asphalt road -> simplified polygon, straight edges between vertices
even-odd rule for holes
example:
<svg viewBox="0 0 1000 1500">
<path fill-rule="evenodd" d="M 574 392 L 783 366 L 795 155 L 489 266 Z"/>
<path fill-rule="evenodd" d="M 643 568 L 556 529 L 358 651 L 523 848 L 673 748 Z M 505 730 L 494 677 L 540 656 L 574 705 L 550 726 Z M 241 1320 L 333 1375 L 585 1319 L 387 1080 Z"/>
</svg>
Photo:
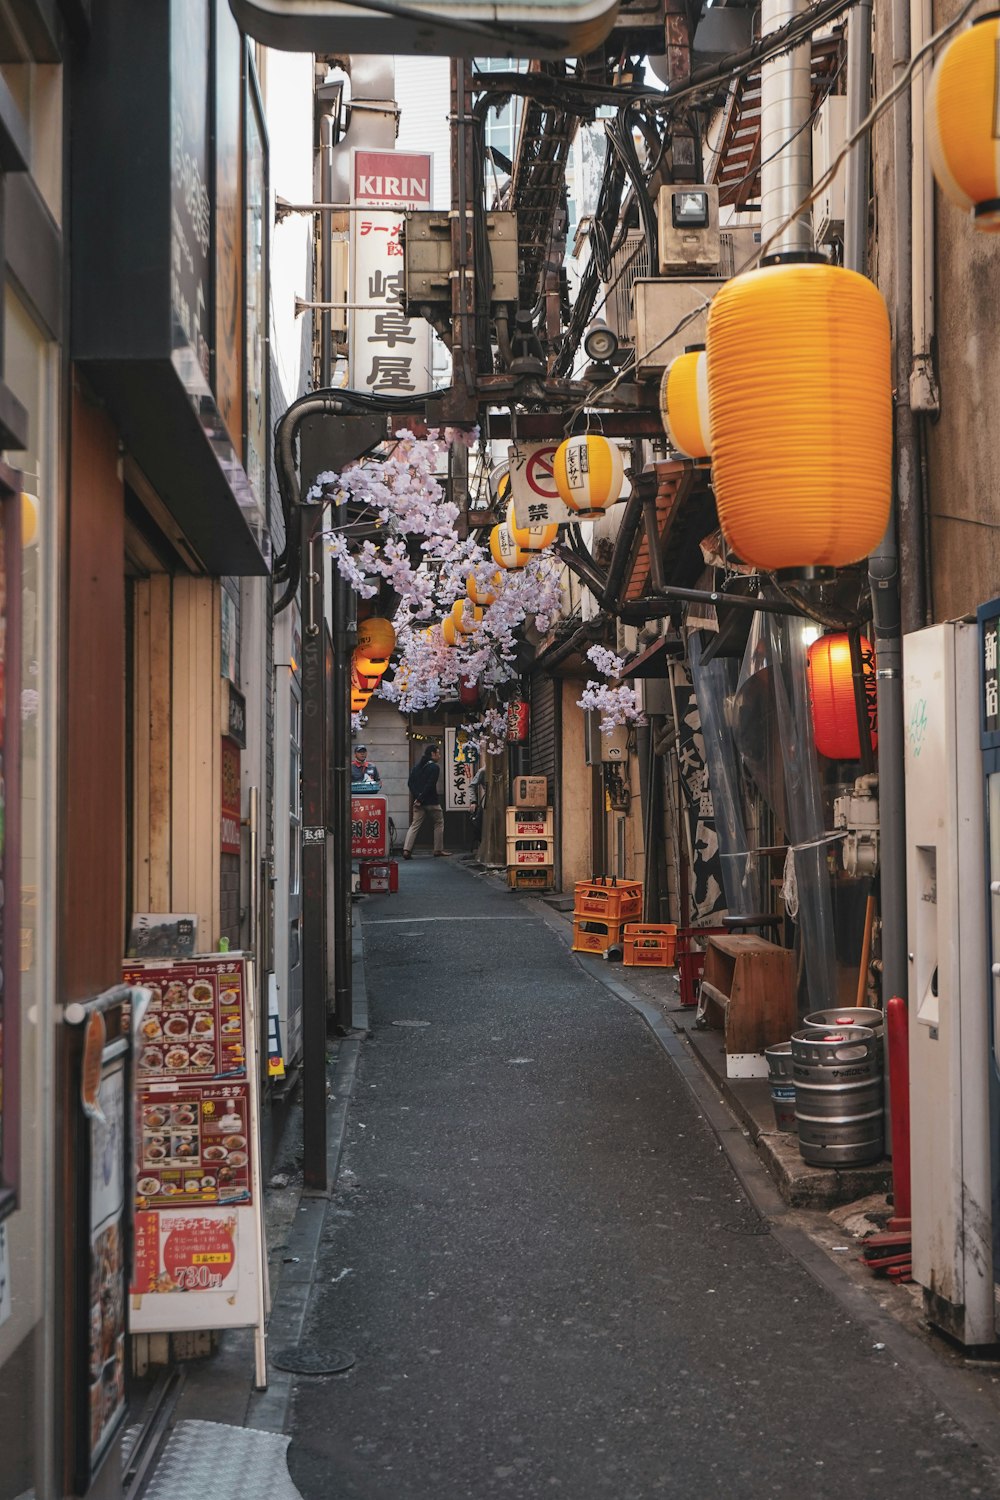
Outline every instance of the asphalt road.
<svg viewBox="0 0 1000 1500">
<path fill-rule="evenodd" d="M 934 1500 L 940 1496 L 1000 1496 L 1000 1479 L 991 1463 L 924 1388 L 783 1249 L 756 1215 L 686 1087 L 640 1018 L 578 967 L 557 934 L 518 900 L 449 861 L 418 858 L 400 868 L 400 893 L 365 903 L 364 932 L 372 1034 L 362 1049 L 340 1179 L 327 1224 L 308 1329 L 314 1349 L 348 1348 L 358 1361 L 346 1376 L 299 1378 L 294 1389 L 289 1468 L 305 1500 L 525 1500 L 562 1495 L 577 1500 L 795 1496 L 797 1500 Z"/>
</svg>

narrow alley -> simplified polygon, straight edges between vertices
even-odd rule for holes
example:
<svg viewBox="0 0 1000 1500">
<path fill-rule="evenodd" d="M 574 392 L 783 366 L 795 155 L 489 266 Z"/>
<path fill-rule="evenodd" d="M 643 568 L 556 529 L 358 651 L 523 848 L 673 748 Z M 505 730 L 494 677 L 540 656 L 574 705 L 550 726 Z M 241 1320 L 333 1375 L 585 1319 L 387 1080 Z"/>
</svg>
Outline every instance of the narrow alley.
<svg viewBox="0 0 1000 1500">
<path fill-rule="evenodd" d="M 584 971 L 539 903 L 526 904 L 453 861 L 418 857 L 402 870 L 399 896 L 362 904 L 371 1031 L 361 1051 L 339 1181 L 327 1221 L 306 1335 L 314 1346 L 348 1349 L 357 1361 L 345 1376 L 297 1379 L 289 1469 L 305 1500 L 447 1500 L 491 1496 L 634 1500 L 655 1496 L 925 1497 L 1000 1494 L 993 1464 L 920 1382 L 781 1247 L 751 1205 L 676 1068 L 639 1015 Z"/>
</svg>

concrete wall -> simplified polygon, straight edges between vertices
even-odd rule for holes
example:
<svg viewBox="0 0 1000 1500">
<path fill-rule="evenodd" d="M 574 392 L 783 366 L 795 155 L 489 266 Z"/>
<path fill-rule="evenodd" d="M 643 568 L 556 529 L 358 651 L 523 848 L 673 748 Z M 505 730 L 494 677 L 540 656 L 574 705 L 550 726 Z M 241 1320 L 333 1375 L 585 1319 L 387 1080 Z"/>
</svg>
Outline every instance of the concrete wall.
<svg viewBox="0 0 1000 1500">
<path fill-rule="evenodd" d="M 560 684 L 562 695 L 562 743 L 560 773 L 561 785 L 560 825 L 556 833 L 560 840 L 562 867 L 562 887 L 564 891 L 572 891 L 574 883 L 591 876 L 591 774 L 584 757 L 584 716 L 577 704 L 583 684 L 575 679 L 564 679 Z"/>
<path fill-rule="evenodd" d="M 388 797 L 388 812 L 397 829 L 397 839 L 400 843 L 409 821 L 409 794 L 407 788 L 409 769 L 409 746 L 406 720 L 394 706 L 373 697 L 366 708 L 366 722 L 355 739 L 367 746 L 369 759 L 377 766 L 382 778 L 383 792 Z"/>
</svg>

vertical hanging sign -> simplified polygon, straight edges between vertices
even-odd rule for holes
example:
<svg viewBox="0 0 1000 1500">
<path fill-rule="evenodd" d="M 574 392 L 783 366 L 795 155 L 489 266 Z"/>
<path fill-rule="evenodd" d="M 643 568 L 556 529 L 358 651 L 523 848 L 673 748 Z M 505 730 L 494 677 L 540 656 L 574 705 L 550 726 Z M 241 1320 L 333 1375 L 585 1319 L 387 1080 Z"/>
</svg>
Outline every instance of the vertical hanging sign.
<svg viewBox="0 0 1000 1500">
<path fill-rule="evenodd" d="M 403 248 L 400 237 L 405 210 L 431 208 L 431 155 L 356 149 L 353 158 L 352 201 L 360 211 L 351 214 L 351 300 L 356 306 L 350 317 L 350 383 L 353 388 L 391 395 L 407 395 L 431 388 L 431 328 L 425 320 L 411 317 L 400 307 L 403 289 Z"/>
</svg>

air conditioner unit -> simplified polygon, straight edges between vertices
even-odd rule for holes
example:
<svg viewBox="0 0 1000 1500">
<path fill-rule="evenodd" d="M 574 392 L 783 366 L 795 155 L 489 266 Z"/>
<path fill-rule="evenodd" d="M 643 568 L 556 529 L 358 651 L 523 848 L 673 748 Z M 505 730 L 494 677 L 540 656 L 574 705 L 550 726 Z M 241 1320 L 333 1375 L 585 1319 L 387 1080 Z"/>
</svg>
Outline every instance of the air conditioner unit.
<svg viewBox="0 0 1000 1500">
<path fill-rule="evenodd" d="M 693 344 L 705 344 L 708 303 L 723 283 L 721 278 L 678 279 L 636 280 L 633 287 L 633 310 L 636 374 L 639 379 L 658 379 L 672 359 Z"/>
<path fill-rule="evenodd" d="M 720 252 L 718 187 L 713 184 L 664 184 L 657 196 L 659 259 L 659 272 L 664 275 L 716 271 L 719 265 Z"/>
<path fill-rule="evenodd" d="M 818 183 L 832 166 L 833 162 L 846 143 L 847 135 L 847 101 L 845 95 L 828 95 L 818 109 L 812 131 L 813 184 Z M 813 212 L 816 242 L 825 245 L 843 236 L 845 209 L 845 173 L 841 170 L 824 188 L 815 201 Z"/>
<path fill-rule="evenodd" d="M 727 279 L 742 272 L 753 268 L 761 248 L 761 230 L 750 225 L 736 225 L 720 230 L 720 252 L 719 275 Z"/>
</svg>

